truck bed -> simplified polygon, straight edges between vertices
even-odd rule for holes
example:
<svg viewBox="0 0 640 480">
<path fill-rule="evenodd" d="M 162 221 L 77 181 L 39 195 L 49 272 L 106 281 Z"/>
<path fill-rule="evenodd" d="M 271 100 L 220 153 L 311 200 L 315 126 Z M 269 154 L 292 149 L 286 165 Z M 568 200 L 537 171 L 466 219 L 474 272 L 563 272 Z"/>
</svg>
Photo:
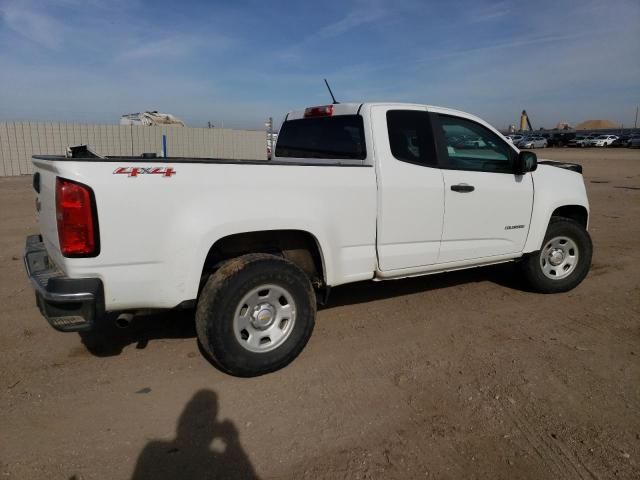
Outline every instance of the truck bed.
<svg viewBox="0 0 640 480">
<path fill-rule="evenodd" d="M 40 190 L 38 194 L 40 232 L 49 257 L 70 278 L 100 278 L 105 284 L 105 306 L 108 311 L 132 308 L 170 308 L 196 297 L 205 260 L 212 245 L 221 238 L 240 232 L 279 230 L 311 232 L 324 254 L 328 286 L 371 278 L 375 269 L 376 179 L 374 168 L 357 168 L 363 164 L 342 164 L 332 160 L 312 162 L 238 160 L 219 158 L 147 158 L 124 156 L 101 158 L 69 158 L 59 155 L 34 155 L 33 161 Z M 94 258 L 65 258 L 60 253 L 56 222 L 56 178 L 64 178 L 90 187 L 94 193 L 100 240 L 100 254 Z"/>
</svg>

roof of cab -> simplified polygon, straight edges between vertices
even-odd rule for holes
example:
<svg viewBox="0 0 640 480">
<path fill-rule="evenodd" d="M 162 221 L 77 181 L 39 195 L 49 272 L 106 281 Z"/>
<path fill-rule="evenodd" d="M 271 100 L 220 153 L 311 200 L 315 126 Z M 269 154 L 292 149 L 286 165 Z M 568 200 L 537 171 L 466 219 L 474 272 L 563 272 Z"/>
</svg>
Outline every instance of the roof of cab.
<svg viewBox="0 0 640 480">
<path fill-rule="evenodd" d="M 360 103 L 339 103 L 337 104 L 333 104 L 333 111 L 332 116 L 343 115 L 353 115 L 357 114 L 360 108 L 364 104 Z M 286 119 L 291 120 L 301 119 L 305 117 L 305 110 L 299 110 L 295 111 L 288 112 Z M 307 108 L 312 108 L 317 106 L 311 106 Z"/>
<path fill-rule="evenodd" d="M 363 103 L 345 103 L 333 104 L 332 116 L 341 115 L 352 115 L 364 112 L 368 112 L 371 107 L 378 106 L 402 109 L 404 108 L 415 109 L 424 109 L 430 112 L 439 114 L 459 117 L 474 121 L 483 125 L 502 137 L 502 134 L 494 127 L 482 119 L 472 114 L 462 111 L 454 109 L 424 104 L 391 102 L 367 102 Z M 301 119 L 305 118 L 305 110 L 293 111 L 287 114 L 284 121 Z"/>
<path fill-rule="evenodd" d="M 333 104 L 333 111 L 332 116 L 345 115 L 354 115 L 359 113 L 363 107 L 380 106 L 409 107 L 418 107 L 425 108 L 430 111 L 441 113 L 461 116 L 469 118 L 478 118 L 468 113 L 453 109 L 424 104 L 393 102 L 375 102 L 355 103 L 352 102 L 348 103 L 341 103 Z M 305 118 L 305 110 L 297 110 L 288 112 L 285 120 L 295 120 Z M 310 106 L 306 108 L 312 108 L 318 106 Z"/>
</svg>

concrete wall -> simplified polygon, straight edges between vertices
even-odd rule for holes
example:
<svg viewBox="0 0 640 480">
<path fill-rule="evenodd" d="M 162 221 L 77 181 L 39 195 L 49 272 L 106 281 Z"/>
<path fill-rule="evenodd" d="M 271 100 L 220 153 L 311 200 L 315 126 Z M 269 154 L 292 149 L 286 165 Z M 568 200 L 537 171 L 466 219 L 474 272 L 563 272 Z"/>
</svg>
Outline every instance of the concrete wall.
<svg viewBox="0 0 640 480">
<path fill-rule="evenodd" d="M 167 148 L 168 156 L 201 158 L 206 157 L 240 159 L 266 160 L 266 133 L 261 131 L 223 129 L 104 125 L 97 125 L 57 122 L 0 122 L 0 176 L 12 176 L 32 173 L 31 156 L 35 154 L 54 154 L 63 155 L 66 147 L 70 145 L 86 144 L 100 155 L 109 156 L 121 155 L 130 156 L 138 156 L 145 152 L 162 153 L 162 135 L 167 134 Z"/>
</svg>

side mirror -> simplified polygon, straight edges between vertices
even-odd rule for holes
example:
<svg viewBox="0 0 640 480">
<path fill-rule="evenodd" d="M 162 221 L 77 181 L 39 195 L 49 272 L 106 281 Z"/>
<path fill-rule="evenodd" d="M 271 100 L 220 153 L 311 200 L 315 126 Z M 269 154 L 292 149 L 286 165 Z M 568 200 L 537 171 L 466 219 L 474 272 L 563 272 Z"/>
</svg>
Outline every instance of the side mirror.
<svg viewBox="0 0 640 480">
<path fill-rule="evenodd" d="M 535 171 L 537 168 L 537 158 L 536 154 L 530 151 L 523 151 L 525 150 L 519 152 L 519 153 L 515 160 L 514 169 L 514 173 L 517 175 L 521 175 L 525 173 Z"/>
</svg>

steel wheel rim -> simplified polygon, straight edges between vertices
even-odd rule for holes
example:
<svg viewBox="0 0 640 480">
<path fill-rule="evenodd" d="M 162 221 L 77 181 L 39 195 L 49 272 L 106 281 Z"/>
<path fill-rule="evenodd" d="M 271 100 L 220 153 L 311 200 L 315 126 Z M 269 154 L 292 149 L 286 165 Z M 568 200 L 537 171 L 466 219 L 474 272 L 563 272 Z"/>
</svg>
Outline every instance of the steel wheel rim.
<svg viewBox="0 0 640 480">
<path fill-rule="evenodd" d="M 235 311 L 233 322 L 234 335 L 239 344 L 247 350 L 256 353 L 263 353 L 271 351 L 282 345 L 290 336 L 296 320 L 296 307 L 293 297 L 289 291 L 281 286 L 273 284 L 264 284 L 253 289 L 243 296 Z"/>
<path fill-rule="evenodd" d="M 544 275 L 548 278 L 554 280 L 559 280 L 568 277 L 575 269 L 579 260 L 579 250 L 575 241 L 568 237 L 564 236 L 559 236 L 551 239 L 546 243 L 540 254 L 540 266 Z"/>
</svg>

